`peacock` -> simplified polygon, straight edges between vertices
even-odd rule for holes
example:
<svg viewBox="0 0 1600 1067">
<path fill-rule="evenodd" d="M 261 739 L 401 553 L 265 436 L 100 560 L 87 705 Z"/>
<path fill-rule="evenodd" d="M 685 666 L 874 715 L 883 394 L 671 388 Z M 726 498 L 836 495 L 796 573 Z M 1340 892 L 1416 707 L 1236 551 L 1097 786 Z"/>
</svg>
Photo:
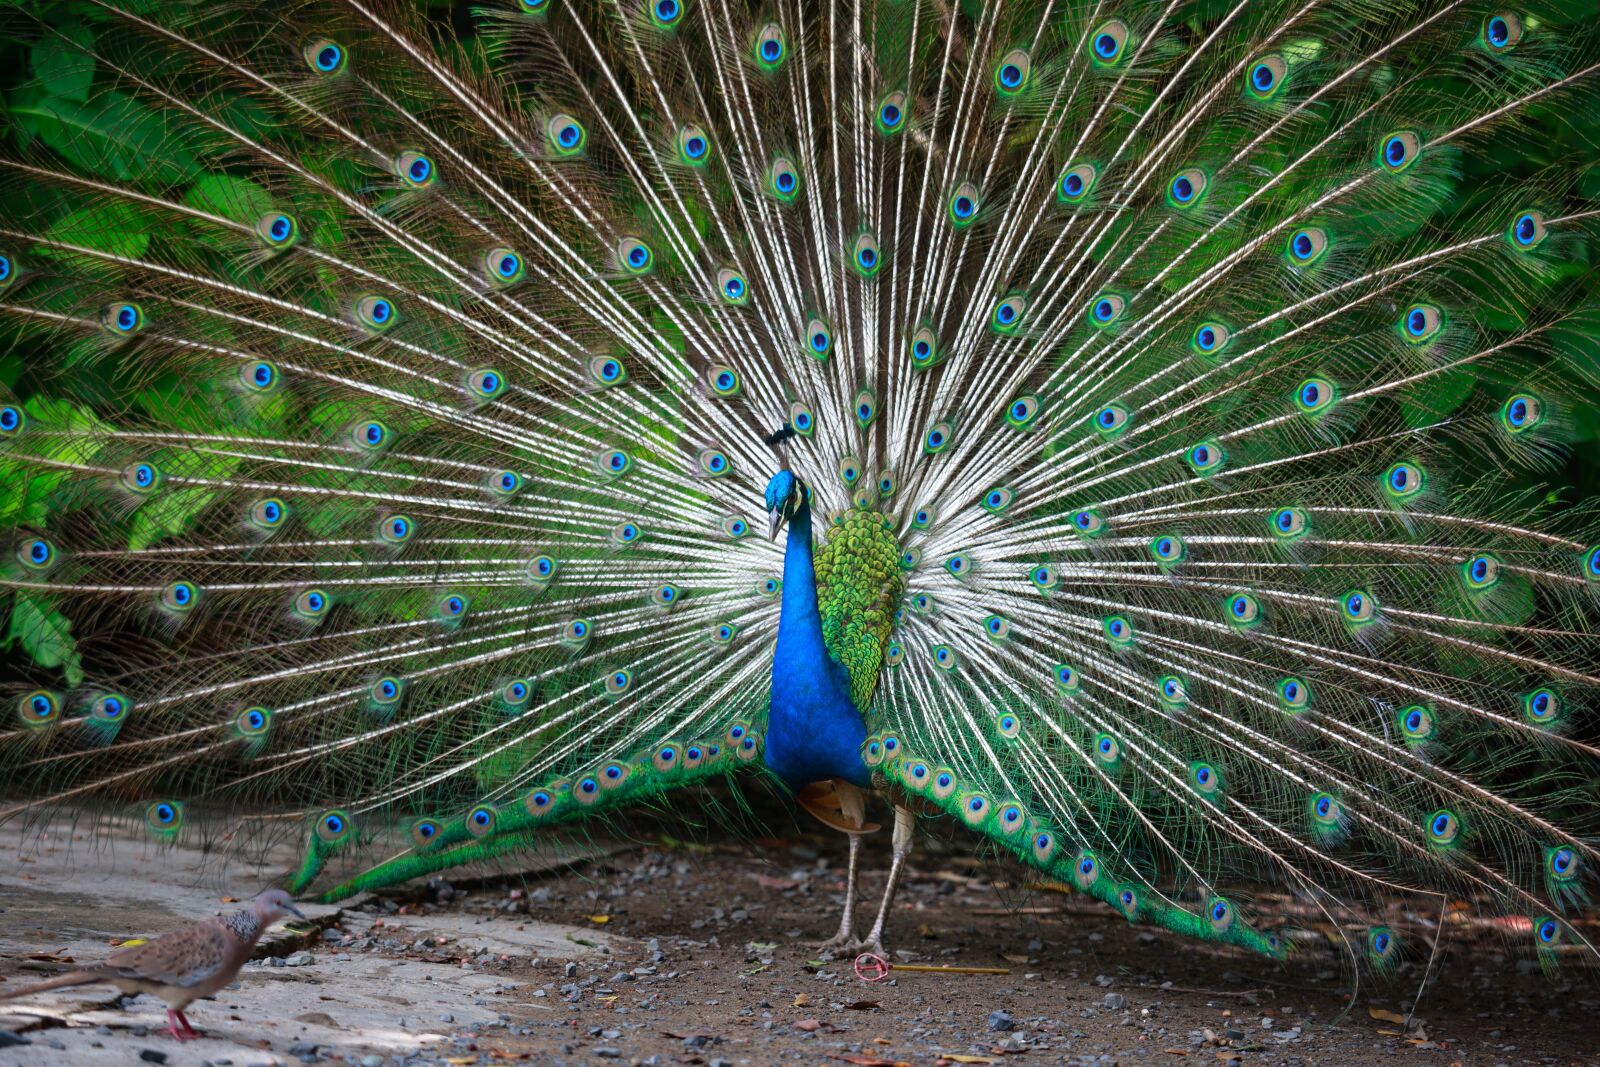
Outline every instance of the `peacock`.
<svg viewBox="0 0 1600 1067">
<path fill-rule="evenodd" d="M 945 817 L 973 840 L 1142 924 L 1275 957 L 1326 930 L 1350 964 L 1378 973 L 1436 951 L 1445 928 L 1476 916 L 1545 967 L 1597 956 L 1586 922 L 1600 869 L 1600 540 L 1593 503 L 1600 308 L 1591 262 L 1600 221 L 1600 33 L 1589 5 L 1507 0 L 361 0 L 43 0 L 6 5 L 6 134 L 0 157 L 0 520 L 6 644 L 0 819 L 33 826 L 61 811 L 223 851 L 284 832 L 306 842 L 286 887 L 331 899 L 537 848 L 551 831 L 654 806 L 724 804 L 710 784 L 757 777 L 850 839 L 846 907 L 830 952 L 880 952 L 919 818 Z M 891 805 L 889 886 L 865 934 L 853 922 L 860 845 Z"/>
</svg>

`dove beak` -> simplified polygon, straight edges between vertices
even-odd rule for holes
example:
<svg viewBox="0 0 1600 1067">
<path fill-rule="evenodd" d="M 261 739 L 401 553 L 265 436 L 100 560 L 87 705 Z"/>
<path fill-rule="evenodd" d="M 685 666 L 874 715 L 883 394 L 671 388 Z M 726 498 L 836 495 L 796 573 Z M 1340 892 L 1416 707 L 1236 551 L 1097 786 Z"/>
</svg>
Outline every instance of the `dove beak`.
<svg viewBox="0 0 1600 1067">
<path fill-rule="evenodd" d="M 769 512 L 769 540 L 775 540 L 784 523 L 784 516 L 781 509 L 775 509 Z"/>
<path fill-rule="evenodd" d="M 286 911 L 295 916 L 303 920 L 307 918 L 298 908 L 291 903 L 287 903 L 283 905 Z"/>
</svg>

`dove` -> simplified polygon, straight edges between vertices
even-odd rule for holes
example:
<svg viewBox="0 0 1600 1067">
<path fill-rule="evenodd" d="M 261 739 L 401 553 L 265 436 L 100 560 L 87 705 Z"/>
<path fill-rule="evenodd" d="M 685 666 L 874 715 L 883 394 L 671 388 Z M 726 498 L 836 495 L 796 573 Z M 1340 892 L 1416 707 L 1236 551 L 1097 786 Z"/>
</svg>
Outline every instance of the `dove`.
<svg viewBox="0 0 1600 1067">
<path fill-rule="evenodd" d="M 176 928 L 147 941 L 120 949 L 101 962 L 17 991 L 0 993 L 0 1000 L 8 1000 L 55 989 L 94 984 L 114 985 L 127 995 L 149 993 L 167 1004 L 168 1032 L 180 1042 L 199 1037 L 183 1011 L 194 1000 L 214 994 L 232 982 L 250 956 L 259 938 L 275 922 L 289 916 L 306 918 L 283 889 L 271 889 L 260 894 L 248 907 Z"/>
</svg>

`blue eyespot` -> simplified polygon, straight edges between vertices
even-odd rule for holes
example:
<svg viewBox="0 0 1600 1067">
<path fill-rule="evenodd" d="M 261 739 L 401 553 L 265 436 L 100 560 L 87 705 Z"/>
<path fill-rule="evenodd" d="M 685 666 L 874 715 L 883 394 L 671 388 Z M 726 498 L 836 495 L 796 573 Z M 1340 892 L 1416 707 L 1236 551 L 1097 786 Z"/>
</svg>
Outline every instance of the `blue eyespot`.
<svg viewBox="0 0 1600 1067">
<path fill-rule="evenodd" d="M 7 436 L 15 435 L 25 424 L 26 418 L 21 408 L 12 404 L 2 404 L 0 408 L 0 435 Z"/>
<path fill-rule="evenodd" d="M 130 336 L 142 329 L 145 320 L 141 309 L 138 305 L 130 303 L 116 303 L 107 308 L 103 314 L 102 321 L 113 333 L 124 336 Z"/>
<path fill-rule="evenodd" d="M 55 550 L 53 545 L 48 541 L 42 538 L 32 538 L 21 543 L 17 550 L 18 559 L 25 565 L 32 569 L 38 569 L 46 567 L 55 560 Z"/>
<path fill-rule="evenodd" d="M 435 168 L 432 160 L 421 152 L 409 151 L 401 154 L 396 160 L 395 171 L 402 181 L 414 188 L 421 188 L 431 184 L 435 176 Z"/>
<path fill-rule="evenodd" d="M 316 75 L 325 76 L 339 72 L 346 64 L 348 57 L 344 49 L 336 42 L 326 39 L 320 39 L 307 44 L 303 51 L 303 57 Z"/>
<path fill-rule="evenodd" d="M 658 25 L 664 28 L 669 27 L 676 23 L 682 15 L 682 6 L 678 0 L 654 0 L 652 7 L 652 14 Z"/>
</svg>

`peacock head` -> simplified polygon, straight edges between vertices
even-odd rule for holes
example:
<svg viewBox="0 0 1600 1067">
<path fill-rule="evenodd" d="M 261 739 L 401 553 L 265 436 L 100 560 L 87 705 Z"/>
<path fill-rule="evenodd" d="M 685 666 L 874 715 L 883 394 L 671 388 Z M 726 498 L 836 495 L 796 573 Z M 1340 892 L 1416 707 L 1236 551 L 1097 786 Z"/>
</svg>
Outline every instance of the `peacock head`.
<svg viewBox="0 0 1600 1067">
<path fill-rule="evenodd" d="M 781 470 L 770 479 L 765 492 L 765 501 L 769 514 L 769 538 L 775 539 L 785 521 L 792 520 L 809 506 L 809 488 L 789 470 Z"/>
</svg>

